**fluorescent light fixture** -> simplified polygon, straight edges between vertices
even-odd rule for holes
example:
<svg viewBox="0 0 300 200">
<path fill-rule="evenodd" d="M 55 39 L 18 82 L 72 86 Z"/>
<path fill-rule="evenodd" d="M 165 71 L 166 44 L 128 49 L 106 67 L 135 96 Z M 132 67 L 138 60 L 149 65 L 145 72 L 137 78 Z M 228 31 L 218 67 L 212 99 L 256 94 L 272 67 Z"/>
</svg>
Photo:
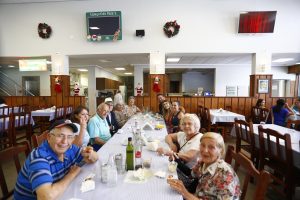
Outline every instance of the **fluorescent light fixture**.
<svg viewBox="0 0 300 200">
<path fill-rule="evenodd" d="M 132 73 L 130 72 L 126 72 L 123 74 L 128 75 L 132 75 Z"/>
<path fill-rule="evenodd" d="M 119 70 L 120 71 L 125 70 L 125 68 L 121 67 L 117 68 L 115 68 L 115 70 Z"/>
<path fill-rule="evenodd" d="M 89 27 L 90 29 L 95 30 L 99 30 L 101 28 L 95 27 Z"/>
<path fill-rule="evenodd" d="M 179 62 L 180 58 L 167 58 L 167 62 Z"/>
<path fill-rule="evenodd" d="M 281 63 L 294 60 L 294 58 L 282 58 L 274 60 L 271 62 Z"/>
<path fill-rule="evenodd" d="M 110 60 L 102 59 L 98 60 L 103 63 L 113 62 Z"/>
<path fill-rule="evenodd" d="M 87 72 L 89 70 L 87 69 L 76 69 L 79 71 L 83 72 Z"/>
<path fill-rule="evenodd" d="M 47 71 L 47 60 L 45 59 L 30 59 L 28 60 L 19 60 L 19 70 L 22 71 Z"/>
<path fill-rule="evenodd" d="M 10 65 L 7 66 L 10 68 L 14 68 L 16 66 Z"/>
<path fill-rule="evenodd" d="M 300 64 L 300 62 L 295 63 L 298 64 Z"/>
<path fill-rule="evenodd" d="M 52 62 L 50 61 L 46 61 L 46 64 L 52 64 Z"/>
</svg>

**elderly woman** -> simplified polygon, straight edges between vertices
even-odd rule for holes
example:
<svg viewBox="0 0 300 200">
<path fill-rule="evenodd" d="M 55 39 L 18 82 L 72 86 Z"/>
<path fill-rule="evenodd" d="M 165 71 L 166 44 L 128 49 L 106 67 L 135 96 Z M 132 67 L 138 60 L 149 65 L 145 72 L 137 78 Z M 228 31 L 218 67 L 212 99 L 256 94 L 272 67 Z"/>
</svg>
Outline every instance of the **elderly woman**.
<svg viewBox="0 0 300 200">
<path fill-rule="evenodd" d="M 178 101 L 174 101 L 172 102 L 172 106 L 171 111 L 172 109 L 171 125 L 173 130 L 171 131 L 174 133 L 179 131 L 180 129 L 179 125 L 180 121 L 184 114 L 184 108 L 180 106 L 180 102 Z"/>
<path fill-rule="evenodd" d="M 127 117 L 130 117 L 138 112 L 141 112 L 139 108 L 135 105 L 135 98 L 132 96 L 131 95 L 128 99 L 128 105 L 125 106 L 125 108 L 124 112 Z"/>
<path fill-rule="evenodd" d="M 181 123 L 181 127 L 183 131 L 167 135 L 165 138 L 165 142 L 167 143 L 170 148 L 170 150 L 159 148 L 157 150 L 158 154 L 163 155 L 163 154 L 167 156 L 172 157 L 174 156 L 177 157 L 185 162 L 187 167 L 192 168 L 196 162 L 199 153 L 199 149 L 200 139 L 202 136 L 202 134 L 198 132 L 200 128 L 200 122 L 198 117 L 194 114 L 185 114 L 182 118 Z"/>
<path fill-rule="evenodd" d="M 84 106 L 78 106 L 73 112 L 71 115 L 71 120 L 77 127 L 79 131 L 76 133 L 75 134 L 76 136 L 74 141 L 72 143 L 80 147 L 83 146 L 87 146 L 89 142 L 90 138 L 89 134 L 87 130 L 87 125 L 89 118 L 89 109 Z"/>
<path fill-rule="evenodd" d="M 188 200 L 199 199 L 239 199 L 240 194 L 241 194 L 239 181 L 238 177 L 230 165 L 225 162 L 222 158 L 225 152 L 225 146 L 223 138 L 219 133 L 208 132 L 203 135 L 200 141 L 200 159 L 198 163 L 193 167 L 192 171 L 192 175 L 199 178 L 198 185 L 195 194 L 189 193 L 180 180 L 176 179 L 167 179 L 170 186 L 182 195 L 184 199 L 190 199 Z"/>
<path fill-rule="evenodd" d="M 127 122 L 128 118 L 124 113 L 124 104 L 122 102 L 118 102 L 115 106 L 114 111 L 113 111 L 115 114 L 116 120 L 119 127 L 122 128 L 126 122 Z"/>
</svg>

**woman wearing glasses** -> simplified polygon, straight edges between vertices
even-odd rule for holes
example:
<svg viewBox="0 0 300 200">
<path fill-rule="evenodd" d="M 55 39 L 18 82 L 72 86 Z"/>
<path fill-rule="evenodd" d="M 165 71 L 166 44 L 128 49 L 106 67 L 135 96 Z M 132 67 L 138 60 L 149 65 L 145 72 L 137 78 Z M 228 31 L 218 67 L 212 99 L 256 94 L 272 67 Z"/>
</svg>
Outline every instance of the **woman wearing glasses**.
<svg viewBox="0 0 300 200">
<path fill-rule="evenodd" d="M 80 147 L 83 146 L 87 146 L 89 142 L 90 138 L 89 134 L 87 130 L 87 125 L 89 118 L 89 109 L 83 106 L 78 106 L 73 112 L 71 116 L 71 120 L 77 127 L 79 131 L 75 133 L 75 139 L 73 143 L 74 144 Z"/>
</svg>

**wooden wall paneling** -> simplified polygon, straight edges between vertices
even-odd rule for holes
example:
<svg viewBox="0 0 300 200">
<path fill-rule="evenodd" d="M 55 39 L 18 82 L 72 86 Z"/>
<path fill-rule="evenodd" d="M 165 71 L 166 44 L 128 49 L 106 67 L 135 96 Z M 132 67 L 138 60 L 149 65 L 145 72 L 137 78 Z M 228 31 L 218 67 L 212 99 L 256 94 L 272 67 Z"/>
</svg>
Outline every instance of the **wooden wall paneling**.
<svg viewBox="0 0 300 200">
<path fill-rule="evenodd" d="M 179 97 L 178 96 L 177 101 L 179 101 L 180 105 L 184 107 L 185 109 L 185 105 L 184 102 L 186 98 L 189 98 L 187 97 Z"/>
<path fill-rule="evenodd" d="M 17 102 L 17 98 L 15 97 L 14 96 L 11 100 L 11 105 L 18 105 Z"/>
<path fill-rule="evenodd" d="M 46 104 L 46 105 L 50 106 L 54 106 L 58 107 L 61 106 L 57 101 L 57 99 L 62 99 L 58 96 L 51 96 L 50 99 L 46 99 L 45 98 Z M 50 100 L 50 103 L 49 101 Z"/>
<path fill-rule="evenodd" d="M 176 97 L 170 97 L 170 101 L 171 103 L 175 101 L 178 101 L 178 98 Z"/>
<path fill-rule="evenodd" d="M 204 106 L 207 108 L 211 108 L 211 99 L 213 98 L 209 97 L 205 97 L 204 100 Z"/>
<path fill-rule="evenodd" d="M 251 114 L 252 102 L 252 98 L 245 98 L 245 105 L 244 103 L 245 111 L 245 116 L 250 116 Z"/>
<path fill-rule="evenodd" d="M 200 105 L 204 107 L 205 105 L 204 97 L 199 97 L 198 100 L 198 105 Z"/>
<path fill-rule="evenodd" d="M 239 98 L 238 107 L 238 113 L 243 114 L 241 115 L 245 115 L 245 108 L 246 110 L 245 106 L 245 102 L 246 98 L 239 97 L 241 98 Z"/>
<path fill-rule="evenodd" d="M 227 106 L 231 106 L 232 108 L 231 99 L 233 98 L 225 97 L 225 104 L 223 109 L 226 109 Z"/>
<path fill-rule="evenodd" d="M 16 96 L 15 99 L 15 105 L 22 105 L 23 97 L 21 96 Z"/>
<path fill-rule="evenodd" d="M 231 105 L 232 111 L 237 113 L 239 109 L 238 104 L 239 106 L 239 98 L 232 98 L 231 101 Z"/>
<path fill-rule="evenodd" d="M 191 111 L 189 112 L 193 113 L 196 113 L 197 115 L 198 111 L 198 106 L 197 99 L 199 98 L 195 97 L 191 97 Z"/>
<path fill-rule="evenodd" d="M 218 100 L 218 104 L 217 109 L 221 108 L 225 109 L 225 98 L 221 97 L 219 97 Z"/>
<path fill-rule="evenodd" d="M 66 106 L 73 106 L 74 109 L 75 107 L 75 100 L 74 96 L 69 96 L 68 101 L 68 105 Z M 85 104 L 84 105 L 85 107 Z"/>
<path fill-rule="evenodd" d="M 143 102 L 144 106 L 147 106 L 149 110 L 150 108 L 150 97 L 143 97 Z M 151 110 L 150 109 L 150 111 L 151 111 Z"/>
<path fill-rule="evenodd" d="M 191 97 L 188 97 L 184 98 L 184 104 L 185 112 L 188 113 L 192 113 L 191 110 Z"/>
<path fill-rule="evenodd" d="M 135 99 L 136 103 L 135 103 L 137 107 L 141 109 L 142 110 L 144 106 L 143 101 L 143 97 L 142 96 L 139 96 L 135 97 Z"/>
<path fill-rule="evenodd" d="M 74 98 L 74 106 L 77 107 L 80 105 L 82 105 L 81 99 L 79 98 Z"/>
<path fill-rule="evenodd" d="M 213 99 L 212 97 L 211 108 L 215 109 L 218 109 L 218 102 L 219 98 L 215 97 Z"/>
<path fill-rule="evenodd" d="M 294 105 L 293 104 L 293 99 L 291 98 L 285 98 L 286 103 L 290 106 Z"/>
</svg>

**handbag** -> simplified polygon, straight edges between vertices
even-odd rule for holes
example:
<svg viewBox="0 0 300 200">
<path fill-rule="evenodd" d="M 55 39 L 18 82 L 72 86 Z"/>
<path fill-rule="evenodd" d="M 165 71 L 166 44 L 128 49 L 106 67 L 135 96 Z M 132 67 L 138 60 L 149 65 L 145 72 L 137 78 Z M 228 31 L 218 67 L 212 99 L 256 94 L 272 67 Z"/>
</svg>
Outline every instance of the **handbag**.
<svg viewBox="0 0 300 200">
<path fill-rule="evenodd" d="M 198 185 L 199 180 L 198 178 L 194 178 L 190 176 L 188 176 L 184 173 L 177 167 L 177 171 L 178 179 L 182 181 L 185 187 L 190 193 L 194 194 L 196 191 L 196 189 Z M 190 172 L 191 174 L 191 169 Z"/>
</svg>

